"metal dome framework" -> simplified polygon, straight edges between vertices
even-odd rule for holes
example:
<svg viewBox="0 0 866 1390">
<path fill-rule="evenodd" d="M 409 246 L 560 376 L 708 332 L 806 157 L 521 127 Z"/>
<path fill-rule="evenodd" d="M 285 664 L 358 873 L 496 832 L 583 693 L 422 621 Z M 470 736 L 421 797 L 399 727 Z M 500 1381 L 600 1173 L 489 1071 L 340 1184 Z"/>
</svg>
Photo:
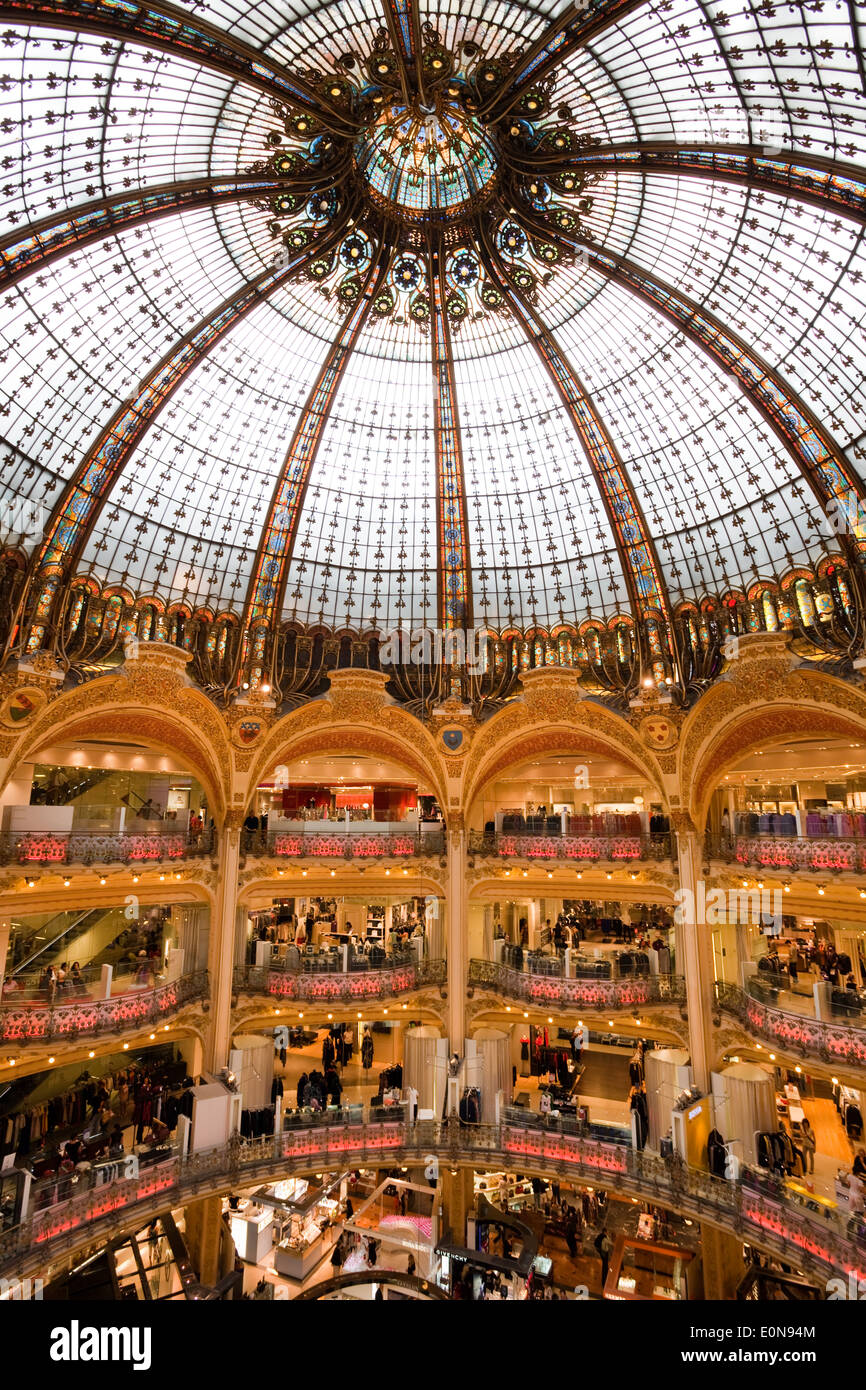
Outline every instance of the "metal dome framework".
<svg viewBox="0 0 866 1390">
<path fill-rule="evenodd" d="M 817 654 L 850 663 L 864 645 L 861 291 L 865 216 L 862 17 L 857 5 L 755 6 L 713 17 L 698 0 L 677 0 L 662 12 L 631 1 L 565 7 L 448 2 L 429 12 L 389 0 L 243 8 L 215 0 L 202 17 L 181 4 L 4 3 L 3 139 L 8 231 L 2 238 L 5 488 L 12 515 L 24 500 L 46 508 L 39 538 L 8 528 L 6 657 L 47 652 L 81 673 L 111 657 L 129 634 L 160 636 L 195 650 L 197 678 L 215 693 L 268 683 L 292 699 L 313 692 L 326 647 L 335 662 L 395 628 L 484 626 L 494 637 L 492 677 L 469 692 L 476 701 L 503 696 L 516 669 L 553 660 L 579 666 L 597 691 L 628 697 L 649 681 L 685 699 L 716 673 L 725 632 L 795 626 Z M 386 131 L 388 182 L 370 194 L 369 131 Z M 419 157 L 406 143 L 406 112 L 429 140 Z M 407 671 L 394 673 L 401 698 L 418 700 L 418 683 Z M 451 688 L 430 674 L 422 704 Z"/>
</svg>

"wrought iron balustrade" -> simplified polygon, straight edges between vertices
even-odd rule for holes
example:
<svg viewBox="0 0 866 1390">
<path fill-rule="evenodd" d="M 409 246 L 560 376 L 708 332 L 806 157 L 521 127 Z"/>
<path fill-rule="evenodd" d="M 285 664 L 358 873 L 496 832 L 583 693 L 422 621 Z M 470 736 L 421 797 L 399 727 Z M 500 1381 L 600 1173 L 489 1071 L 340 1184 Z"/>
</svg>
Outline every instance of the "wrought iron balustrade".
<svg viewBox="0 0 866 1390">
<path fill-rule="evenodd" d="M 71 831 L 67 832 L 26 832 L 0 835 L 0 864 L 18 863 L 23 866 L 110 863 L 141 864 L 178 861 L 211 853 L 213 846 L 213 833 L 205 830 L 199 836 L 190 836 L 185 832 L 90 833 Z"/>
<path fill-rule="evenodd" d="M 655 975 L 593 980 L 527 972 L 499 963 L 473 958 L 469 964 L 468 984 L 475 988 L 488 989 L 500 995 L 526 1003 L 545 1007 L 552 1006 L 589 1010 L 595 1008 L 604 1010 L 633 1009 L 651 1005 L 679 1003 L 685 1001 L 685 984 L 683 978 L 675 975 Z"/>
<path fill-rule="evenodd" d="M 668 831 L 654 834 L 604 833 L 573 834 L 569 833 L 550 834 L 538 831 L 521 830 L 510 832 L 469 832 L 468 852 L 482 857 L 546 861 L 561 859 L 584 862 L 624 862 L 668 859 L 671 854 L 671 837 Z"/>
<path fill-rule="evenodd" d="M 186 1004 L 208 996 L 208 972 L 200 970 L 150 989 L 132 990 L 106 999 L 71 1002 L 3 1002 L 0 1006 L 0 1043 L 17 1046 L 35 1043 L 70 1041 L 140 1028 L 167 1021 Z"/>
<path fill-rule="evenodd" d="M 408 831 L 351 830 L 335 822 L 334 830 L 294 830 L 242 831 L 241 848 L 247 854 L 284 858 L 316 859 L 320 858 L 368 861 L 390 858 L 406 859 L 433 855 L 440 856 L 445 852 L 445 838 L 442 829 L 423 834 L 411 827 Z"/>
<path fill-rule="evenodd" d="M 768 1003 L 760 997 L 761 983 L 756 984 L 757 994 L 746 992 L 737 986 L 717 981 L 715 987 L 719 1007 L 739 1019 L 749 1033 L 805 1058 L 812 1058 L 832 1064 L 866 1068 L 866 1028 L 851 1023 L 822 1021 L 813 1016 L 782 1009 Z"/>
<path fill-rule="evenodd" d="M 96 1170 L 55 1182 L 55 1199 L 0 1236 L 0 1267 L 5 1277 L 22 1277 L 150 1219 L 160 1211 L 205 1196 L 324 1167 L 377 1166 L 398 1161 L 503 1168 L 587 1182 L 720 1227 L 826 1280 L 831 1275 L 853 1273 L 857 1279 L 866 1279 L 866 1231 L 861 1217 L 807 1203 L 770 1174 L 746 1169 L 740 1181 L 730 1182 L 685 1165 L 677 1156 L 667 1158 L 587 1137 L 577 1125 L 548 1116 L 517 1116 L 509 1109 L 503 1124 L 462 1125 L 456 1119 L 408 1123 L 402 1112 L 366 1117 L 354 1106 L 323 1119 L 306 1116 L 302 1127 L 289 1126 L 273 1136 L 245 1141 L 235 1134 L 226 1146 L 184 1157 L 174 1154 L 131 1177 L 103 1181 Z"/>
<path fill-rule="evenodd" d="M 705 838 L 705 853 L 708 860 L 717 859 L 749 869 L 781 870 L 793 873 L 800 871 L 866 873 L 866 839 L 855 835 L 791 836 L 776 834 L 707 834 Z"/>
<path fill-rule="evenodd" d="M 235 967 L 234 988 L 237 993 L 263 993 L 276 1000 L 295 1000 L 309 1002 L 346 1002 L 394 997 L 427 986 L 442 986 L 446 977 L 445 961 L 439 960 L 426 960 L 419 962 L 413 951 L 410 958 L 387 964 L 382 968 L 363 971 L 311 971 L 252 966 Z"/>
</svg>

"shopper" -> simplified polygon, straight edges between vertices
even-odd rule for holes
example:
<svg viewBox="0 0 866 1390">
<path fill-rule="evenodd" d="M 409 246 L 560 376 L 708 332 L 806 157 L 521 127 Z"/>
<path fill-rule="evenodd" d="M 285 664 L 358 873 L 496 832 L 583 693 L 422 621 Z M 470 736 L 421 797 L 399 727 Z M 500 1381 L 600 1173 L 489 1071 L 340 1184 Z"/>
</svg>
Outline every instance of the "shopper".
<svg viewBox="0 0 866 1390">
<path fill-rule="evenodd" d="M 602 1226 L 594 1242 L 595 1247 L 598 1252 L 601 1262 L 601 1286 L 603 1291 L 607 1278 L 610 1254 L 613 1248 L 613 1242 L 605 1226 Z"/>
<path fill-rule="evenodd" d="M 853 1175 L 862 1179 L 866 1178 L 866 1149 L 861 1147 L 857 1150 L 852 1169 Z"/>
<path fill-rule="evenodd" d="M 331 1066 L 328 1070 L 325 1077 L 325 1084 L 328 1098 L 331 1103 L 336 1106 L 340 1106 L 340 1100 L 343 1088 L 337 1071 L 335 1067 Z"/>
<path fill-rule="evenodd" d="M 304 1103 L 304 1094 L 309 1082 L 308 1072 L 304 1071 L 299 1078 L 297 1084 L 296 1096 L 297 1108 L 301 1109 Z"/>
<path fill-rule="evenodd" d="M 361 1059 L 362 1067 L 365 1072 L 372 1068 L 374 1057 L 374 1045 L 370 1027 L 365 1027 L 361 1048 Z"/>
<path fill-rule="evenodd" d="M 569 1214 L 565 1226 L 565 1238 L 570 1257 L 573 1261 L 577 1255 L 577 1223 L 575 1214 L 573 1209 L 569 1207 Z"/>
<path fill-rule="evenodd" d="M 800 1140 L 804 1166 L 804 1172 L 814 1173 L 815 1155 L 817 1145 L 815 1136 L 808 1118 L 802 1120 Z"/>
</svg>

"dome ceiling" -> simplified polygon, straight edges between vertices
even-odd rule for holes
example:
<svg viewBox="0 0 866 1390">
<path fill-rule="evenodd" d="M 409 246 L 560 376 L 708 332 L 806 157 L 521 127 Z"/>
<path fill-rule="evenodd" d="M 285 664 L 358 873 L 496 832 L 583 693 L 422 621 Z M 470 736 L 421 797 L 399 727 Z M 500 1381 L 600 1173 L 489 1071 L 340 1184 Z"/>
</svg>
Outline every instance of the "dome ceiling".
<svg viewBox="0 0 866 1390">
<path fill-rule="evenodd" d="M 46 615 L 60 585 L 76 575 L 214 615 L 230 611 L 253 632 L 290 620 L 339 630 L 485 623 L 498 632 L 631 616 L 659 631 L 679 605 L 777 580 L 839 549 L 821 514 L 832 499 L 860 487 L 863 468 L 864 98 L 856 5 L 708 7 L 690 0 L 660 6 L 601 0 L 582 7 L 454 0 L 433 10 L 380 0 L 311 4 L 112 5 L 106 0 L 40 0 L 3 5 L 2 421 L 4 494 L 45 506 L 44 536 L 22 538 Z"/>
</svg>

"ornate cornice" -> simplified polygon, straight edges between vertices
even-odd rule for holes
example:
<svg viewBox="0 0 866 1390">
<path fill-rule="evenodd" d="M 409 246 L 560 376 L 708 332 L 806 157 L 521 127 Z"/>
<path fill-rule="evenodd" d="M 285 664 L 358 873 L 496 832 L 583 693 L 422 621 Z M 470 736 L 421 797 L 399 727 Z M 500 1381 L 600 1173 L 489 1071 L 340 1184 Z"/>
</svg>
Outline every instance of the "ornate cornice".
<svg viewBox="0 0 866 1390">
<path fill-rule="evenodd" d="M 791 737 L 837 736 L 861 740 L 866 732 L 866 694 L 850 684 L 797 662 L 796 656 L 788 650 L 785 634 L 756 634 L 739 639 L 739 657 L 729 663 L 723 678 L 708 691 L 688 715 L 679 747 L 678 781 L 695 826 L 704 826 L 708 801 L 725 768 L 760 744 Z"/>
</svg>

